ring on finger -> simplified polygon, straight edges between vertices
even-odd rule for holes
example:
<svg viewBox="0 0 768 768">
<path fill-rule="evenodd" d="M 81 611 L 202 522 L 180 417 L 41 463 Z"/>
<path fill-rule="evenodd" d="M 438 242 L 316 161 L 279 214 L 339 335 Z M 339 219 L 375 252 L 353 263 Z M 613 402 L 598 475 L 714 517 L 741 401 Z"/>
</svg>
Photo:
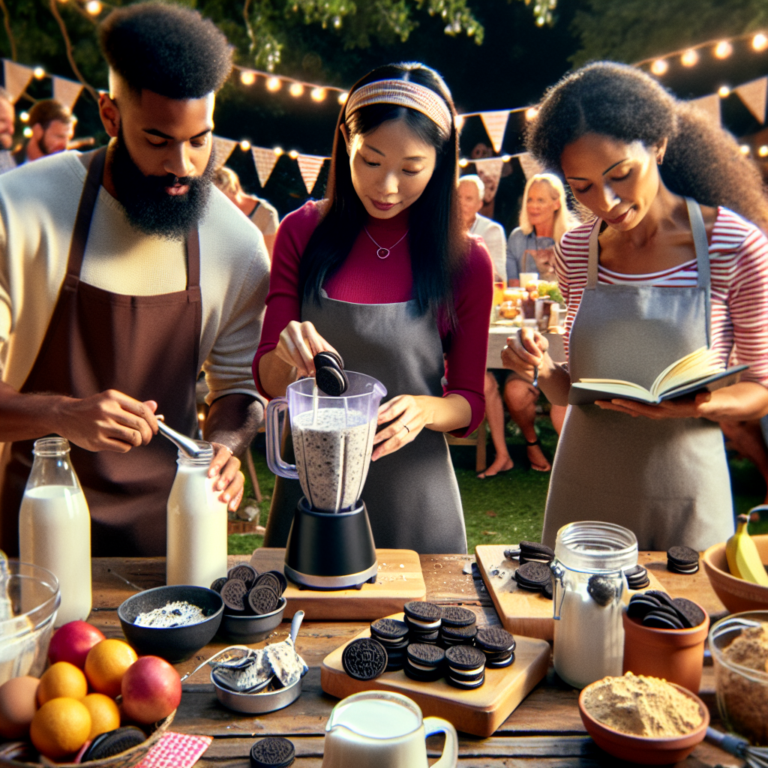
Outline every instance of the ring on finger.
<svg viewBox="0 0 768 768">
<path fill-rule="evenodd" d="M 407 425 L 403 424 L 403 428 L 410 434 L 410 429 Z"/>
</svg>

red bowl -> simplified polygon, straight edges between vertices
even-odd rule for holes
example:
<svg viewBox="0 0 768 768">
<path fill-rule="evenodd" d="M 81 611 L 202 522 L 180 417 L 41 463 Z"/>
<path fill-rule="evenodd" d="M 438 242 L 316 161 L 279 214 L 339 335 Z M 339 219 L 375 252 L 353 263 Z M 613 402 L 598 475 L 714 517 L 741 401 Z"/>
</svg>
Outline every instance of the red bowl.
<svg viewBox="0 0 768 768">
<path fill-rule="evenodd" d="M 585 708 L 583 702 L 588 690 L 603 681 L 596 681 L 582 690 L 578 701 L 580 714 L 586 730 L 598 746 L 612 756 L 630 762 L 648 765 L 661 765 L 675 763 L 686 758 L 704 738 L 710 722 L 709 710 L 697 696 L 681 686 L 670 683 L 679 691 L 695 701 L 698 705 L 703 717 L 701 725 L 689 734 L 683 736 L 667 738 L 657 738 L 629 735 L 611 728 L 597 721 Z"/>
</svg>

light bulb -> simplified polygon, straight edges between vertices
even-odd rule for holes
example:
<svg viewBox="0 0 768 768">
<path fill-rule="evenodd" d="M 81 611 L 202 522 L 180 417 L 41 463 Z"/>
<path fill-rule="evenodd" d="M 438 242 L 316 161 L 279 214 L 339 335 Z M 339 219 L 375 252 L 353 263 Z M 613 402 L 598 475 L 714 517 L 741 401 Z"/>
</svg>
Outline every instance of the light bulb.
<svg viewBox="0 0 768 768">
<path fill-rule="evenodd" d="M 33 73 L 33 74 L 36 79 L 41 79 L 46 76 L 44 75 L 46 74 L 44 69 L 43 68 L 38 66 L 34 68 Z"/>
<path fill-rule="evenodd" d="M 312 89 L 311 93 L 311 97 L 313 101 L 319 102 L 323 101 L 326 97 L 326 92 L 324 88 L 317 87 Z"/>
<path fill-rule="evenodd" d="M 719 59 L 724 59 L 731 55 L 733 49 L 731 43 L 727 41 L 720 41 L 716 46 L 714 50 L 714 55 Z"/>
<path fill-rule="evenodd" d="M 459 161 L 459 166 L 463 168 L 467 167 L 469 163 L 467 159 L 463 158 L 462 157 Z"/>
<path fill-rule="evenodd" d="M 28 122 L 29 118 L 29 113 L 25 111 L 20 113 L 19 117 L 21 121 L 25 123 Z"/>
<path fill-rule="evenodd" d="M 665 74 L 668 70 L 668 62 L 664 59 L 658 59 L 653 62 L 651 66 L 651 70 L 654 75 L 661 76 Z"/>
<path fill-rule="evenodd" d="M 99 15 L 102 11 L 102 3 L 98 0 L 90 0 L 85 4 L 85 9 L 87 13 L 94 16 Z"/>
<path fill-rule="evenodd" d="M 282 85 L 282 81 L 277 77 L 270 77 L 267 81 L 266 86 L 269 91 L 274 92 L 278 91 Z"/>
<path fill-rule="evenodd" d="M 250 70 L 242 70 L 240 76 L 242 84 L 249 86 L 254 84 L 256 80 L 256 73 Z"/>
<path fill-rule="evenodd" d="M 767 48 L 768 48 L 768 37 L 762 33 L 758 33 L 753 37 L 752 44 L 753 49 L 759 52 L 761 52 Z"/>
<path fill-rule="evenodd" d="M 729 87 L 725 85 L 722 85 L 718 90 L 718 94 L 721 98 L 725 98 L 730 95 L 731 91 Z"/>
<path fill-rule="evenodd" d="M 297 82 L 295 82 L 290 85 L 289 91 L 290 95 L 294 97 L 299 97 L 304 93 L 304 88 L 302 84 Z"/>
<path fill-rule="evenodd" d="M 536 118 L 538 113 L 538 109 L 534 107 L 529 107 L 525 112 L 525 116 L 526 120 L 531 121 Z"/>
<path fill-rule="evenodd" d="M 284 150 L 279 146 L 275 146 L 273 149 L 274 154 L 279 157 L 280 156 L 284 153 Z"/>
<path fill-rule="evenodd" d="M 249 140 L 245 139 L 240 142 L 240 147 L 243 151 L 247 151 L 251 148 L 251 144 Z"/>
<path fill-rule="evenodd" d="M 338 99 L 339 104 L 345 104 L 348 98 L 349 94 L 347 92 L 343 92 L 339 94 Z"/>
<path fill-rule="evenodd" d="M 740 146 L 740 151 L 743 155 L 747 155 L 750 153 L 750 149 L 749 145 L 744 144 Z"/>
<path fill-rule="evenodd" d="M 693 49 L 690 49 L 681 56 L 681 62 L 684 66 L 689 67 L 696 65 L 699 59 L 699 56 L 697 51 Z"/>
<path fill-rule="evenodd" d="M 758 154 L 760 157 L 764 157 L 768 156 L 768 146 L 764 145 L 761 145 L 758 150 Z"/>
<path fill-rule="evenodd" d="M 294 150 L 290 150 L 288 154 L 290 158 L 294 159 L 298 158 L 299 154 L 298 151 Z"/>
</svg>

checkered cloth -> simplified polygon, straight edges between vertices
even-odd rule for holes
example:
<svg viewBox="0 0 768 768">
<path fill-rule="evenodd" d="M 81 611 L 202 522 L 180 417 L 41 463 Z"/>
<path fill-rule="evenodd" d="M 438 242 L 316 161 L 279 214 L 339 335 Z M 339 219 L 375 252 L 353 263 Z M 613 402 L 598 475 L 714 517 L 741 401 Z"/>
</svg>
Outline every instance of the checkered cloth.
<svg viewBox="0 0 768 768">
<path fill-rule="evenodd" d="M 213 737 L 189 735 L 167 731 L 136 768 L 190 768 L 197 762 L 213 741 Z"/>
</svg>

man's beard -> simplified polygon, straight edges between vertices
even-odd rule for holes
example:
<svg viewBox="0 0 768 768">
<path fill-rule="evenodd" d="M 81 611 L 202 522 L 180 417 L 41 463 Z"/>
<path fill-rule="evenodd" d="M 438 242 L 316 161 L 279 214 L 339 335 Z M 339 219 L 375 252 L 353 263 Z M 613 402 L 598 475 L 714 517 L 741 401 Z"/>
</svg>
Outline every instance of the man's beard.
<svg viewBox="0 0 768 768">
<path fill-rule="evenodd" d="M 46 140 L 46 135 L 44 132 L 38 144 L 38 147 L 44 156 L 52 155 L 53 151 L 48 144 Z"/>
<path fill-rule="evenodd" d="M 170 240 L 182 240 L 203 216 L 208 202 L 214 171 L 214 155 L 213 151 L 206 168 L 201 176 L 180 178 L 169 174 L 164 176 L 144 175 L 132 158 L 125 144 L 121 131 L 117 138 L 112 163 L 112 179 L 119 202 L 124 206 L 128 220 L 132 226 L 147 235 L 158 235 Z M 181 195 L 169 195 L 165 189 L 176 184 L 189 185 L 188 193 Z"/>
</svg>

